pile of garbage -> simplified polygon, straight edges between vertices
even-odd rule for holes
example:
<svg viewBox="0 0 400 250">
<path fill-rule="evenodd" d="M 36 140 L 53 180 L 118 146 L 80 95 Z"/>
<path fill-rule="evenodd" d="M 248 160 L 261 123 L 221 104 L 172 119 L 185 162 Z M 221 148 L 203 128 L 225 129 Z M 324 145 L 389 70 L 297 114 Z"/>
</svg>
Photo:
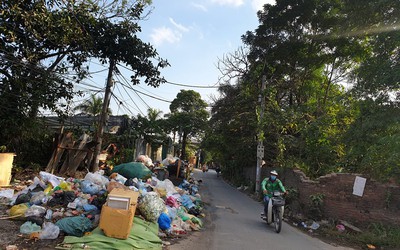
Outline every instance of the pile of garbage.
<svg viewBox="0 0 400 250">
<path fill-rule="evenodd" d="M 88 172 L 83 179 L 69 178 L 64 178 L 42 171 L 33 180 L 31 185 L 27 186 L 15 194 L 13 189 L 5 189 L 0 191 L 0 197 L 7 199 L 9 207 L 9 218 L 26 220 L 20 227 L 20 233 L 32 239 L 57 239 L 61 233 L 64 235 L 84 238 L 85 235 L 90 235 L 99 225 L 101 210 L 107 199 L 107 195 L 115 188 L 122 188 L 139 192 L 135 221 L 139 218 L 146 222 L 155 224 L 159 235 L 173 236 L 185 234 L 190 231 L 199 230 L 203 227 L 202 218 L 203 205 L 199 192 L 199 182 L 192 178 L 183 181 L 179 186 L 175 186 L 169 179 L 159 180 L 153 172 L 143 164 L 139 162 L 132 162 L 119 165 L 113 168 L 110 175 L 105 174 L 104 170 L 92 173 Z"/>
</svg>

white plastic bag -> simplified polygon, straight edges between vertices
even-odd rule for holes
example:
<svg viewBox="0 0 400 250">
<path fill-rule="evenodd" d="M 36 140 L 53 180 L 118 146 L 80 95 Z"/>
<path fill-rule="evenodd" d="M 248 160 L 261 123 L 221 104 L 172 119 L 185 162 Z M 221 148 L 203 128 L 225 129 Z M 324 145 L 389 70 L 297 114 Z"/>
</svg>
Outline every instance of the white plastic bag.
<svg viewBox="0 0 400 250">
<path fill-rule="evenodd" d="M 46 212 L 46 208 L 45 208 L 41 206 L 35 205 L 31 205 L 33 206 L 29 207 L 25 213 L 25 217 L 42 217 L 44 216 Z"/>
<path fill-rule="evenodd" d="M 39 235 L 39 239 L 54 239 L 58 238 L 60 230 L 60 228 L 56 225 L 50 222 L 45 222 L 44 221 L 42 230 Z"/>
<path fill-rule="evenodd" d="M 20 233 L 25 234 L 30 234 L 34 232 L 39 232 L 41 231 L 41 227 L 40 226 L 36 224 L 31 222 L 32 221 L 28 221 L 26 222 L 20 226 Z"/>
<path fill-rule="evenodd" d="M 41 178 L 44 182 L 49 182 L 54 187 L 58 186 L 64 179 L 64 178 L 56 176 L 52 174 L 42 171 L 40 171 L 39 174 Z"/>
<path fill-rule="evenodd" d="M 101 188 L 105 189 L 105 188 L 108 184 L 109 183 L 109 179 L 101 174 L 101 172 L 97 171 L 99 172 L 91 173 L 92 172 L 87 173 L 84 179 L 89 181 L 100 186 Z"/>
</svg>

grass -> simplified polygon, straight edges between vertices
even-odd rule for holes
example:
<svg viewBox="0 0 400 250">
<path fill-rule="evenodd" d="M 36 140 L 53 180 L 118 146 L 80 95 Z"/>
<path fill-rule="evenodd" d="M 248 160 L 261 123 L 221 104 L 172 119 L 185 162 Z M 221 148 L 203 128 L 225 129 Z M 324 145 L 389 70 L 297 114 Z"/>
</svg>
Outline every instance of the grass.
<svg viewBox="0 0 400 250">
<path fill-rule="evenodd" d="M 364 228 L 361 233 L 353 232 L 349 230 L 342 232 L 338 231 L 335 226 L 331 225 L 321 228 L 320 234 L 331 239 L 335 239 L 339 242 L 359 246 L 366 249 L 367 244 L 373 245 L 378 249 L 400 249 L 400 227 L 385 225 L 378 223 L 371 223 L 368 227 Z"/>
</svg>

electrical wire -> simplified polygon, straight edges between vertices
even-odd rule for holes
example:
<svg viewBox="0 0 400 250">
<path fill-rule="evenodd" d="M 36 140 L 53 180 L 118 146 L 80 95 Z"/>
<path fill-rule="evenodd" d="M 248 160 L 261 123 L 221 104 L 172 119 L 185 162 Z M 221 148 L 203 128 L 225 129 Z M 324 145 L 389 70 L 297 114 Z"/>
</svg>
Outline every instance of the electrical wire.
<svg viewBox="0 0 400 250">
<path fill-rule="evenodd" d="M 146 116 L 144 114 L 136 103 L 133 99 L 132 97 L 126 89 L 124 88 L 125 91 L 128 96 L 133 103 L 137 108 L 138 111 L 144 116 Z M 118 77 L 117 75 L 116 77 Z"/>
<path fill-rule="evenodd" d="M 165 82 L 172 85 L 187 87 L 192 88 L 213 88 L 211 89 L 219 88 L 219 86 L 211 85 L 206 86 L 200 85 L 192 85 L 180 83 L 176 83 L 168 81 Z M 123 68 L 132 72 L 135 73 L 133 70 L 119 63 L 117 63 L 117 65 L 123 67 Z"/>
</svg>

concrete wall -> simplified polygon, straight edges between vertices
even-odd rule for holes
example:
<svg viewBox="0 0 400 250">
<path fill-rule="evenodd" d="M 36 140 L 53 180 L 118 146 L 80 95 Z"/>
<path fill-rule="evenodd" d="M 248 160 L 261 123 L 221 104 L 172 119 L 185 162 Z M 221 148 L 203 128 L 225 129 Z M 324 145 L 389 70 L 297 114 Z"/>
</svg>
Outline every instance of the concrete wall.
<svg viewBox="0 0 400 250">
<path fill-rule="evenodd" d="M 362 223 L 381 222 L 400 225 L 400 186 L 394 183 L 381 183 L 368 178 L 367 179 L 362 198 L 353 194 L 353 187 L 356 176 L 364 177 L 362 175 L 345 173 L 331 174 L 321 177 L 316 180 L 310 180 L 302 171 L 289 169 L 283 170 L 276 169 L 281 174 L 280 178 L 286 187 L 298 190 L 298 206 L 295 206 L 295 213 L 307 214 L 311 207 L 311 202 L 310 195 L 324 194 L 324 204 L 322 208 L 323 217 L 344 220 L 355 223 Z M 255 168 L 249 168 L 245 170 L 245 176 L 250 179 L 255 180 Z M 261 171 L 262 175 L 262 179 L 266 177 L 271 169 L 266 168 Z"/>
</svg>

